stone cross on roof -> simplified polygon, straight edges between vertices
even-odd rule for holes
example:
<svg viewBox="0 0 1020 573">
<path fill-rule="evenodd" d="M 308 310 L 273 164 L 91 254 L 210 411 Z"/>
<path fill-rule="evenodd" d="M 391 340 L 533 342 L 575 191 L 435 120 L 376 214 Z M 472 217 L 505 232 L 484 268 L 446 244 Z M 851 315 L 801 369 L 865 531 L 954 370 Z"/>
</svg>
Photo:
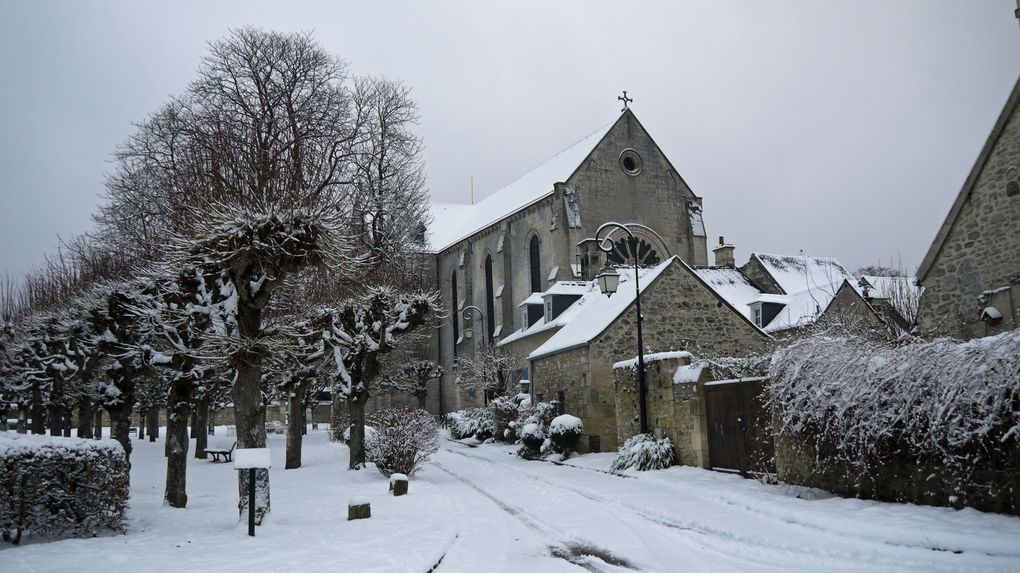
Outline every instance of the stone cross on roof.
<svg viewBox="0 0 1020 573">
<path fill-rule="evenodd" d="M 624 102 L 624 107 L 621 112 L 628 110 L 628 103 L 635 101 L 627 96 L 627 92 L 625 89 L 623 92 L 623 96 L 618 96 L 617 99 Z"/>
</svg>

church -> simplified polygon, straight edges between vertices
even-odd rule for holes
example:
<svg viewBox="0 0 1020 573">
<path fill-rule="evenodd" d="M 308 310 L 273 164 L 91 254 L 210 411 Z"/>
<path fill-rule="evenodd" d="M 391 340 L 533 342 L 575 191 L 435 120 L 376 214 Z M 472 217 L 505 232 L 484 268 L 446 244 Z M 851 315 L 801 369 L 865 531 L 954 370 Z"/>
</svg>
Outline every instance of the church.
<svg viewBox="0 0 1020 573">
<path fill-rule="evenodd" d="M 619 447 L 612 365 L 637 353 L 634 279 L 640 278 L 645 350 L 658 352 L 696 348 L 732 356 L 758 352 L 782 332 L 804 327 L 822 314 L 850 273 L 832 258 L 752 254 L 746 266 L 736 267 L 732 247 L 721 239 L 710 267 L 702 198 L 693 191 L 630 108 L 625 108 L 614 122 L 587 135 L 525 175 L 474 205 L 433 203 L 426 237 L 430 266 L 445 314 L 419 350 L 442 367 L 442 377 L 428 398 L 428 409 L 438 414 L 483 404 L 486 397 L 458 389 L 458 359 L 472 356 L 485 346 L 509 348 L 521 359 L 511 374 L 536 401 L 557 400 L 561 409 L 583 418 L 587 435 L 584 444 L 589 451 L 611 451 Z M 607 265 L 619 267 L 620 290 L 610 298 L 600 292 L 593 278 Z M 606 222 L 625 224 L 630 233 L 617 229 L 603 235 L 609 254 L 596 247 L 595 233 Z M 635 277 L 634 258 L 640 266 Z"/>
</svg>

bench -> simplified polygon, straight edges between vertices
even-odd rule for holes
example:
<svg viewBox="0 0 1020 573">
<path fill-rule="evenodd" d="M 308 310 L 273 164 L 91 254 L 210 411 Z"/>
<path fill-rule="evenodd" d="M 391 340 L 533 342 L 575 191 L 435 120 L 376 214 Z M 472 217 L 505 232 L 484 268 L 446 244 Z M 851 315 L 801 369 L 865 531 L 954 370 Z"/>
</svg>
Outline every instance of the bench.
<svg viewBox="0 0 1020 573">
<path fill-rule="evenodd" d="M 234 442 L 229 450 L 224 450 L 206 449 L 205 452 L 213 456 L 212 462 L 230 462 L 232 457 L 233 452 L 236 447 L 236 442 Z"/>
</svg>

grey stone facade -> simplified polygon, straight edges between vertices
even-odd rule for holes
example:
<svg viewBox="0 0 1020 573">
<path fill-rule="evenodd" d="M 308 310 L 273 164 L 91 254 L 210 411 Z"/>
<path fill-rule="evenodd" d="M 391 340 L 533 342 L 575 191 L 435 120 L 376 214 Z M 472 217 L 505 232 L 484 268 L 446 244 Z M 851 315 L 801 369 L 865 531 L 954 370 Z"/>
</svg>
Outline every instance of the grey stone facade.
<svg viewBox="0 0 1020 573">
<path fill-rule="evenodd" d="M 994 334 L 1020 326 L 1020 104 L 1020 82 L 1018 82 L 960 193 L 918 271 L 918 279 L 925 289 L 918 312 L 918 324 L 925 336 L 948 335 L 967 339 Z M 995 307 L 1002 317 L 987 316 L 982 320 L 982 310 Z"/>
</svg>

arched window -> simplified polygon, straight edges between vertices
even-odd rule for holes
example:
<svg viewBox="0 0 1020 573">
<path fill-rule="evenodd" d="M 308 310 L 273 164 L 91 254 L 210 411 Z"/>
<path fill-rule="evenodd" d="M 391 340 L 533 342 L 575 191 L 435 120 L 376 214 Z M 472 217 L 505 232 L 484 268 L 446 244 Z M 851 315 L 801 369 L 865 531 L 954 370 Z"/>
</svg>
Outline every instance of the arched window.
<svg viewBox="0 0 1020 573">
<path fill-rule="evenodd" d="M 537 236 L 533 236 L 530 242 L 529 251 L 531 290 L 533 292 L 542 292 L 542 284 L 540 257 L 540 243 Z"/>
<path fill-rule="evenodd" d="M 453 271 L 451 278 L 451 320 L 453 328 L 453 343 L 454 355 L 456 355 L 456 347 L 459 336 L 459 322 L 458 295 L 457 272 Z"/>
<path fill-rule="evenodd" d="M 486 315 L 485 319 L 487 334 L 490 345 L 494 340 L 495 309 L 492 258 L 487 255 L 484 263 L 485 281 L 486 311 Z"/>
</svg>

